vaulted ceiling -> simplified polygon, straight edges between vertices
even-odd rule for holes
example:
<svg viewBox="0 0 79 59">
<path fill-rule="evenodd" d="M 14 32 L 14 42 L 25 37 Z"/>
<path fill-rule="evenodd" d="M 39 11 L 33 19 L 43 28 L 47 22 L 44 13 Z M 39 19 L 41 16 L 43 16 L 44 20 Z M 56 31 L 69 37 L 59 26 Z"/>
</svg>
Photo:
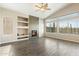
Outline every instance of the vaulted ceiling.
<svg viewBox="0 0 79 59">
<path fill-rule="evenodd" d="M 13 10 L 19 12 L 29 15 L 31 15 L 42 18 L 45 18 L 53 13 L 54 13 L 65 6 L 69 4 L 66 3 L 48 3 L 48 7 L 51 9 L 44 12 L 40 11 L 37 11 L 35 8 L 35 3 L 0 3 L 0 7 L 2 7 Z"/>
</svg>

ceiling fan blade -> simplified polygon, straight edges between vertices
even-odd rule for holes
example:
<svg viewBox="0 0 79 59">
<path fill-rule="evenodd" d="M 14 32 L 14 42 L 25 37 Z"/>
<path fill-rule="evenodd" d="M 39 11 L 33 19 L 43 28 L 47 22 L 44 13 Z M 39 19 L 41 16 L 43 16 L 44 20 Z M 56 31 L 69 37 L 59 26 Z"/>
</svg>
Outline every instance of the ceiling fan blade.
<svg viewBox="0 0 79 59">
<path fill-rule="evenodd" d="M 44 7 L 48 7 L 48 6 L 47 2 L 44 6 Z"/>
<path fill-rule="evenodd" d="M 40 8 L 42 8 L 40 6 L 36 5 L 35 6 L 35 7 Z"/>
</svg>

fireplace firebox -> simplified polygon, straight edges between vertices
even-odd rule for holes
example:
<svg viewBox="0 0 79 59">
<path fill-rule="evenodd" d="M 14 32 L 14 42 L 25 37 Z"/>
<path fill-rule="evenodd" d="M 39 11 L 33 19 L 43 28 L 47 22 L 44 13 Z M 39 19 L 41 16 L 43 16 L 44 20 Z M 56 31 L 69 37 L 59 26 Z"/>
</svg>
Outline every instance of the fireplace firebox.
<svg viewBox="0 0 79 59">
<path fill-rule="evenodd" d="M 37 30 L 32 30 L 32 37 L 38 36 L 37 35 Z"/>
</svg>

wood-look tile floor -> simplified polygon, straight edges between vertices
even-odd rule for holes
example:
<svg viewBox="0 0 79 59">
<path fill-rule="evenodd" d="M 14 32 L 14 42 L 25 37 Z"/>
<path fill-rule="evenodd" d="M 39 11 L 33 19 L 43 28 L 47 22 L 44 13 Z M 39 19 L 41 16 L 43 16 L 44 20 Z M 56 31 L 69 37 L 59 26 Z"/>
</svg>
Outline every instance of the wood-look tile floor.
<svg viewBox="0 0 79 59">
<path fill-rule="evenodd" d="M 31 38 L 33 39 L 23 41 L 10 44 L 8 44 L 5 46 L 1 46 L 0 49 L 0 54 L 1 56 L 4 55 L 17 56 L 79 56 L 79 44 L 77 43 L 71 42 L 60 40 L 48 38 L 42 38 L 36 39 L 38 38 Z M 5 53 L 1 53 L 2 51 Z"/>
</svg>

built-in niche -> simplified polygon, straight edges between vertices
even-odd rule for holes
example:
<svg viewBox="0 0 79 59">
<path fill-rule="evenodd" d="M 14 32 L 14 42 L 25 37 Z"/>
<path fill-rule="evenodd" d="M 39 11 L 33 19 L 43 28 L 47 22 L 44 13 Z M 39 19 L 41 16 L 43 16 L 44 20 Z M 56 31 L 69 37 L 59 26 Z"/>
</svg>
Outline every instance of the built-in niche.
<svg viewBox="0 0 79 59">
<path fill-rule="evenodd" d="M 24 40 L 28 39 L 29 37 L 29 33 L 28 35 L 29 31 L 28 33 L 29 29 L 29 23 L 28 18 L 24 17 L 22 17 L 18 16 L 17 19 L 17 39 Z"/>
</svg>

